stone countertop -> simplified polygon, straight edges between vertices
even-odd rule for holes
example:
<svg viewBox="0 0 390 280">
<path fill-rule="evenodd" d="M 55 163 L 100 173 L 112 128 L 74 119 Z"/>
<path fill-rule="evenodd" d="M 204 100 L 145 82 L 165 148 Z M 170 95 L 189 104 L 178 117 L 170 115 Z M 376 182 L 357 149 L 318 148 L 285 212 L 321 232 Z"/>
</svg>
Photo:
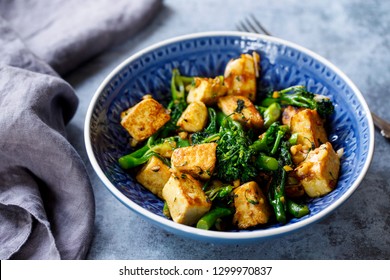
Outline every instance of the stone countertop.
<svg viewBox="0 0 390 280">
<path fill-rule="evenodd" d="M 186 0 L 166 0 L 161 11 L 149 25 L 124 43 L 87 62 L 64 78 L 75 88 L 80 101 L 78 112 L 67 128 L 69 138 L 85 162 L 93 185 L 96 203 L 95 235 L 88 255 L 88 259 L 245 259 L 390 259 L 390 141 L 383 138 L 377 129 L 375 133 L 375 151 L 373 161 L 363 182 L 349 200 L 322 221 L 302 230 L 286 236 L 248 245 L 221 245 L 181 238 L 156 227 L 121 204 L 104 186 L 91 167 L 85 151 L 83 135 L 85 115 L 90 101 L 95 91 L 106 76 L 123 60 L 141 49 L 165 39 L 194 32 L 236 30 L 237 22 L 252 12 L 274 36 L 288 40 L 303 46 L 323 56 L 341 69 L 360 89 L 370 108 L 380 116 L 390 120 L 390 23 L 390 1 L 347 0 L 343 1 L 297 0 L 265 0 L 261 1 L 241 0 Z"/>
</svg>

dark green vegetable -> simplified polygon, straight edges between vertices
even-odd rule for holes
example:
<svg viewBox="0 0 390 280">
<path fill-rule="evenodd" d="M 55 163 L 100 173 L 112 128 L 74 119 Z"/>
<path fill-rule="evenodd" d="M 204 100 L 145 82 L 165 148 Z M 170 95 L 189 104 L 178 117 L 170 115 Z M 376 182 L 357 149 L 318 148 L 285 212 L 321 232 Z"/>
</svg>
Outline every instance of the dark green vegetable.
<svg viewBox="0 0 390 280">
<path fill-rule="evenodd" d="M 127 169 L 133 168 L 142 164 L 146 162 L 153 156 L 158 156 L 166 151 L 170 151 L 176 148 L 189 146 L 189 141 L 181 139 L 180 137 L 176 136 L 160 139 L 157 141 L 155 141 L 155 136 L 151 136 L 145 145 L 139 149 L 127 155 L 123 156 L 118 159 L 118 163 L 122 168 Z"/>
<path fill-rule="evenodd" d="M 179 69 L 175 69 L 172 71 L 171 86 L 171 100 L 167 107 L 171 111 L 170 116 L 170 121 L 167 122 L 161 130 L 159 135 L 163 138 L 167 137 L 176 131 L 177 127 L 176 125 L 178 120 L 187 106 L 186 97 L 185 87 L 183 79 L 187 79 L 180 75 Z"/>
<path fill-rule="evenodd" d="M 263 152 L 268 153 L 271 155 L 275 155 L 278 149 L 282 139 L 286 133 L 290 130 L 289 129 L 287 125 L 280 125 L 279 122 L 275 122 L 270 125 L 270 126 L 266 131 L 261 138 L 253 142 L 253 144 L 249 147 L 256 152 Z"/>
<path fill-rule="evenodd" d="M 231 208 L 219 207 L 217 207 L 211 210 L 202 217 L 201 217 L 197 223 L 196 227 L 200 229 L 203 229 L 208 230 L 213 227 L 217 219 L 228 216 L 234 214 L 234 210 Z"/>
<path fill-rule="evenodd" d="M 233 186 L 229 185 L 224 185 L 220 186 L 210 186 L 210 188 L 204 188 L 206 189 L 205 193 L 209 198 L 212 201 L 216 200 L 214 199 L 218 199 L 220 200 L 228 198 L 228 202 L 230 201 L 229 196 L 231 195 L 233 188 Z"/>
<path fill-rule="evenodd" d="M 289 141 L 283 141 L 280 146 L 279 155 L 279 157 L 282 162 L 283 166 L 289 165 L 287 166 L 293 167 L 293 162 L 291 156 L 290 149 L 291 145 Z"/>
<path fill-rule="evenodd" d="M 191 140 L 192 144 L 196 144 L 205 143 L 216 141 L 219 136 L 219 135 L 215 136 L 217 133 L 217 116 L 216 112 L 212 107 L 208 108 L 209 123 L 207 127 L 202 131 L 194 133 L 191 136 Z"/>
<path fill-rule="evenodd" d="M 287 219 L 286 214 L 286 209 L 285 186 L 287 177 L 287 173 L 281 165 L 280 165 L 278 169 L 274 174 L 270 187 L 268 191 L 268 198 L 270 203 L 274 210 L 277 221 L 281 223 L 286 223 Z"/>
<path fill-rule="evenodd" d="M 217 152 L 216 150 L 217 158 L 217 177 L 223 181 L 230 182 L 239 179 L 243 182 L 251 181 L 257 174 L 257 172 L 253 162 L 254 151 L 249 148 L 251 144 L 251 139 L 247 136 L 240 123 L 233 121 L 228 115 L 222 122 L 219 132 L 219 138 L 217 141 Z"/>
<path fill-rule="evenodd" d="M 325 118 L 331 115 L 334 111 L 334 106 L 330 99 L 324 98 L 319 98 L 319 95 L 314 94 L 308 91 L 305 86 L 293 86 L 288 88 L 278 91 L 271 93 L 269 97 L 265 98 L 262 103 L 262 106 L 268 106 L 272 102 L 276 102 L 282 105 L 290 105 L 303 108 L 316 109 L 320 116 Z"/>
<path fill-rule="evenodd" d="M 260 170 L 269 171 L 274 171 L 278 169 L 278 162 L 276 158 L 268 156 L 262 153 L 256 157 L 255 163 L 256 167 Z"/>
<path fill-rule="evenodd" d="M 291 200 L 287 200 L 287 208 L 288 212 L 296 218 L 300 218 L 310 213 L 309 207 L 307 205 L 303 204 L 299 204 Z"/>
<path fill-rule="evenodd" d="M 263 115 L 264 123 L 264 127 L 267 128 L 272 124 L 280 119 L 281 113 L 281 107 L 279 103 L 275 102 L 274 102 L 264 110 Z"/>
<path fill-rule="evenodd" d="M 213 134 L 206 133 L 206 138 L 202 138 L 202 134 L 198 134 L 195 138 L 195 141 L 199 141 L 202 143 L 216 142 L 217 144 L 216 154 L 217 158 L 216 176 L 223 181 L 230 182 L 239 179 L 243 182 L 249 181 L 255 177 L 257 173 L 254 163 L 254 151 L 248 147 L 253 143 L 245 132 L 241 124 L 233 120 L 228 116 L 222 117 L 221 113 L 217 113 L 216 118 L 216 122 L 221 124 L 220 125 L 218 132 Z M 212 125 L 213 129 L 216 126 Z"/>
<path fill-rule="evenodd" d="M 271 204 L 274 210 L 277 221 L 281 223 L 285 223 L 287 219 L 286 212 L 297 218 L 302 217 L 306 215 L 310 212 L 308 206 L 303 204 L 299 204 L 291 200 L 286 198 L 285 193 L 285 187 L 287 180 L 287 173 L 283 166 L 287 166 L 293 167 L 294 165 L 292 161 L 291 155 L 289 151 L 291 145 L 288 140 L 282 141 L 278 151 L 279 166 L 277 170 L 273 175 L 272 181 L 270 187 L 268 191 L 268 197 Z"/>
</svg>

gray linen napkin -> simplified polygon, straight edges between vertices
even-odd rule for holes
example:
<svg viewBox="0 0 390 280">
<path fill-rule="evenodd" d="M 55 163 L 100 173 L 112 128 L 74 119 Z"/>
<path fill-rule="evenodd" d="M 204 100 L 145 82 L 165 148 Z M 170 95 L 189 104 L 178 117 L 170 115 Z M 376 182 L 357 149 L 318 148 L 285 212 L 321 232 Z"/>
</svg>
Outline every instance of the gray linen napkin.
<svg viewBox="0 0 390 280">
<path fill-rule="evenodd" d="M 84 61 L 101 52 L 112 45 L 126 39 L 145 24 L 153 15 L 161 4 L 161 0 L 96 0 L 92 1 L 56 0 L 5 1 L 0 0 L 0 259 L 80 259 L 86 256 L 93 235 L 94 213 L 94 199 L 90 182 L 83 163 L 75 150 L 66 139 L 65 127 L 76 111 L 78 100 L 71 86 L 56 73 L 64 74 Z"/>
</svg>

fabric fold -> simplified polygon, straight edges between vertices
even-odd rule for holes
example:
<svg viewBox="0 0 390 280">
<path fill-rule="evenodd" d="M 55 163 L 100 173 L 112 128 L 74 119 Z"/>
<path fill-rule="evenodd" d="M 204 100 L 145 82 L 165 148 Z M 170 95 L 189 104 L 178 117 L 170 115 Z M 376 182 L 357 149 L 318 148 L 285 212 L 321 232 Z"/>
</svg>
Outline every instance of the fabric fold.
<svg viewBox="0 0 390 280">
<path fill-rule="evenodd" d="M 93 57 L 110 47 L 127 39 L 141 29 L 158 11 L 161 6 L 162 0 L 118 0 L 114 1 L 102 0 L 51 0 L 17 1 L 0 1 L 0 14 L 10 25 L 13 29 L 18 31 L 27 48 L 54 68 L 56 72 L 62 75 L 73 69 L 88 59 Z"/>
<path fill-rule="evenodd" d="M 77 152 L 67 139 L 65 127 L 77 110 L 79 100 L 74 90 L 58 73 L 63 74 L 111 46 L 128 38 L 148 22 L 161 4 L 161 0 L 119 0 L 114 2 L 107 0 L 86 1 L 66 0 L 54 0 L 48 1 L 33 0 L 29 1 L 0 1 L 0 259 L 80 259 L 85 258 L 92 240 L 95 211 L 94 196 L 85 166 Z"/>
</svg>

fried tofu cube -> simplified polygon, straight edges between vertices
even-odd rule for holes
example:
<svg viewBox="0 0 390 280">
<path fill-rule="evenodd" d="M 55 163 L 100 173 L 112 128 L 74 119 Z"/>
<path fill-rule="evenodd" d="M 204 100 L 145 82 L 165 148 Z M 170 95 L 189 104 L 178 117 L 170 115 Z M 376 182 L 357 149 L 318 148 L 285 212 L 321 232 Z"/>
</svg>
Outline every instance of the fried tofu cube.
<svg viewBox="0 0 390 280">
<path fill-rule="evenodd" d="M 302 146 L 311 147 L 313 146 L 318 147 L 322 144 L 327 142 L 327 135 L 324 126 L 323 121 L 316 111 L 317 110 L 305 109 L 295 114 L 291 117 L 290 127 L 291 133 L 298 133 L 297 144 L 301 144 Z"/>
<path fill-rule="evenodd" d="M 328 142 L 309 152 L 307 158 L 296 167 L 295 172 L 297 177 L 301 182 L 307 195 L 311 197 L 320 197 L 327 194 L 333 190 L 337 183 L 340 167 L 340 159 L 330 143 Z"/>
<path fill-rule="evenodd" d="M 152 156 L 149 160 L 136 175 L 136 180 L 147 189 L 160 198 L 163 199 L 162 194 L 162 190 L 165 185 L 169 179 L 171 175 L 170 168 L 160 160 L 157 156 Z"/>
<path fill-rule="evenodd" d="M 178 223 L 188 225 L 193 225 L 206 213 L 211 209 L 211 202 L 202 189 L 202 184 L 190 175 L 176 171 L 173 171 L 168 181 L 165 185 L 162 191 L 162 195 L 168 206 L 170 214 L 173 220 Z"/>
<path fill-rule="evenodd" d="M 259 129 L 263 127 L 264 121 L 262 117 L 259 112 L 251 101 L 247 97 L 241 96 L 237 96 L 230 95 L 222 97 L 218 100 L 218 106 L 222 111 L 226 115 L 230 116 L 234 120 L 241 123 L 245 126 L 251 128 Z"/>
<path fill-rule="evenodd" d="M 183 130 L 189 132 L 196 132 L 200 131 L 204 129 L 207 123 L 208 117 L 208 110 L 206 106 L 203 102 L 197 101 L 196 101 L 189 104 L 180 117 L 177 123 L 177 127 L 178 126 Z"/>
<path fill-rule="evenodd" d="M 145 140 L 159 130 L 164 124 L 170 120 L 170 116 L 169 111 L 164 108 L 160 103 L 153 98 L 149 97 L 144 99 L 138 103 L 134 106 L 121 113 L 121 124 L 129 133 L 135 140 L 139 142 Z"/>
<path fill-rule="evenodd" d="M 286 108 L 283 109 L 282 118 L 282 123 L 285 125 L 291 126 L 291 118 L 300 111 L 302 110 L 302 109 L 288 105 Z"/>
<path fill-rule="evenodd" d="M 207 143 L 205 144 L 199 144 L 187 147 L 180 148 L 174 149 L 171 159 L 172 168 L 181 172 L 192 175 L 193 177 L 204 180 L 210 179 L 211 175 L 212 175 L 216 165 L 216 151 L 217 143 Z"/>
<path fill-rule="evenodd" d="M 259 63 L 260 59 L 259 55 L 254 51 L 252 55 L 248 54 L 242 54 L 239 58 L 229 61 L 225 68 L 224 76 L 225 78 L 225 84 L 228 89 L 228 95 L 238 95 L 248 97 L 251 101 L 255 101 L 256 97 L 256 80 L 259 74 Z"/>
<path fill-rule="evenodd" d="M 244 229 L 255 226 L 261 224 L 265 224 L 269 221 L 272 212 L 269 204 L 266 197 L 256 182 L 252 181 L 244 184 L 234 189 L 234 203 L 236 210 L 233 219 L 233 223 L 237 225 L 239 229 Z"/>
<path fill-rule="evenodd" d="M 208 106 L 216 104 L 219 97 L 226 95 L 227 89 L 223 82 L 223 78 L 219 77 L 213 78 L 205 78 L 195 77 L 193 85 L 190 86 L 189 92 L 187 96 L 187 102 L 190 103 L 197 101 L 202 102 Z"/>
</svg>

